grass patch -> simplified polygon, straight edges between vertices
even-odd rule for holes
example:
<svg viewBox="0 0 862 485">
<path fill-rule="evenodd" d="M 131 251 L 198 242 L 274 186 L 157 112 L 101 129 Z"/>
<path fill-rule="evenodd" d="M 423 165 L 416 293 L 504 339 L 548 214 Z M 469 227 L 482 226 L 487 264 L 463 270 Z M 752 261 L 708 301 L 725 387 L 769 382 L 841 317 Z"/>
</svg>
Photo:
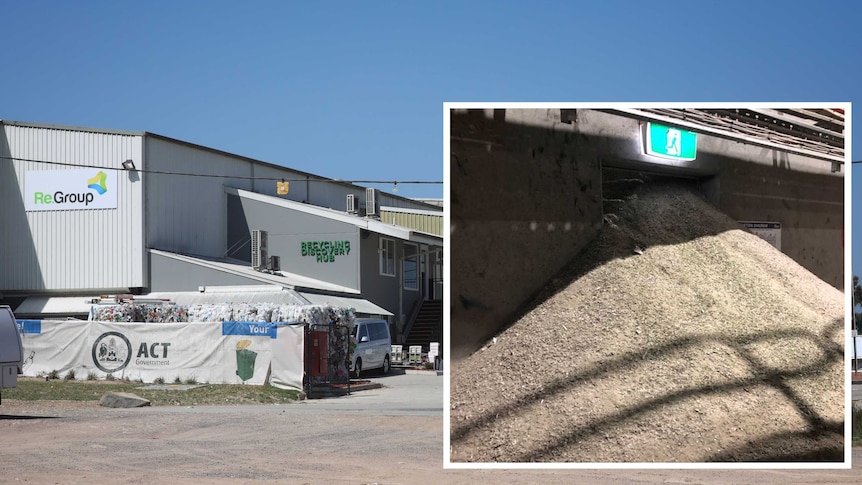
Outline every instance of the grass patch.
<svg viewBox="0 0 862 485">
<path fill-rule="evenodd" d="M 299 399 L 300 391 L 280 389 L 270 386 L 254 386 L 238 384 L 207 384 L 201 387 L 184 391 L 174 390 L 155 390 L 139 389 L 143 384 L 117 380 L 111 381 L 74 381 L 56 380 L 48 381 L 32 378 L 18 378 L 17 388 L 3 389 L 3 399 L 30 401 L 43 400 L 98 401 L 106 392 L 130 392 L 149 400 L 153 406 L 179 405 L 183 406 L 290 403 Z"/>
</svg>

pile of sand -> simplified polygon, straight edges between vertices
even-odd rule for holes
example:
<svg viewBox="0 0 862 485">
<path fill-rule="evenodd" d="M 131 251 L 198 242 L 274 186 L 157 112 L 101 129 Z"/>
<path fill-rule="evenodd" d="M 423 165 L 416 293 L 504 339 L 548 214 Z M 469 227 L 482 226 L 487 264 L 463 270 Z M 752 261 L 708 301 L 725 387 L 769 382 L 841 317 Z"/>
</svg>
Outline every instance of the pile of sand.
<svg viewBox="0 0 862 485">
<path fill-rule="evenodd" d="M 692 188 L 678 183 L 659 181 L 645 184 L 606 204 L 605 226 L 599 236 L 559 275 L 522 317 L 479 351 L 451 366 L 451 461 L 456 462 L 605 462 L 842 461 L 843 455 L 844 382 L 843 353 L 844 344 L 843 294 L 716 210 Z"/>
</svg>

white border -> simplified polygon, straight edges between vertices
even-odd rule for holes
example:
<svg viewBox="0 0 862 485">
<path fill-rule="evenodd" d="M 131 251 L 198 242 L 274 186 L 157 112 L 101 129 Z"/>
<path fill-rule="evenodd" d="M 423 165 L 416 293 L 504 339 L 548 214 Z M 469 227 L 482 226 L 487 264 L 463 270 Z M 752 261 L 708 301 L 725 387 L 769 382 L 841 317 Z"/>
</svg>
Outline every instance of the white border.
<svg viewBox="0 0 862 485">
<path fill-rule="evenodd" d="M 851 203 L 852 145 L 852 102 L 766 102 L 762 103 L 740 102 L 642 102 L 638 103 L 552 102 L 443 102 L 444 208 L 444 282 L 451 282 L 450 255 L 452 251 L 450 235 L 451 222 L 450 175 L 450 114 L 453 109 L 606 109 L 633 108 L 843 108 L 845 145 L 844 166 L 844 209 L 845 345 L 845 419 L 844 432 L 845 448 L 844 461 L 840 463 L 604 463 L 472 463 L 451 462 L 450 419 L 450 349 L 451 345 L 450 314 L 445 309 L 450 307 L 449 284 L 443 294 L 444 313 L 444 434 L 443 439 L 444 469 L 851 469 L 851 374 L 849 365 L 851 354 L 849 323 L 851 319 L 851 291 L 847 291 L 852 285 L 851 249 L 852 219 Z"/>
</svg>

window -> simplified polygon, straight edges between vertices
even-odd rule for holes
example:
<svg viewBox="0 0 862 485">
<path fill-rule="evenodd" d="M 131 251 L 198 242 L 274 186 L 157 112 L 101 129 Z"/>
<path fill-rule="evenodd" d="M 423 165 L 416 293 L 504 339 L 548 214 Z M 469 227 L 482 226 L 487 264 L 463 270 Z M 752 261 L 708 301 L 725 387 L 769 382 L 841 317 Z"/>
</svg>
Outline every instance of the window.
<svg viewBox="0 0 862 485">
<path fill-rule="evenodd" d="M 391 276 L 395 277 L 395 241 L 390 239 L 380 238 L 379 246 L 380 264 L 379 266 L 381 275 Z"/>
<path fill-rule="evenodd" d="M 372 340 L 381 340 L 386 338 L 386 324 L 382 322 L 374 322 L 371 326 L 369 330 Z"/>
<path fill-rule="evenodd" d="M 417 257 L 418 249 L 417 245 L 405 243 L 404 246 L 404 261 L 402 266 L 403 270 L 403 289 L 414 290 L 418 291 L 418 262 Z"/>
</svg>

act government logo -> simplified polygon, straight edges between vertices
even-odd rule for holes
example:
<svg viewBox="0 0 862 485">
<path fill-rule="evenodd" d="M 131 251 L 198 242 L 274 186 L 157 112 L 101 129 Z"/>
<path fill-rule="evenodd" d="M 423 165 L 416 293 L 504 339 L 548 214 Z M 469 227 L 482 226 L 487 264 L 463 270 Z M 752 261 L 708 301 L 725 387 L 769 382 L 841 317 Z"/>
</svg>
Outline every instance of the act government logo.
<svg viewBox="0 0 862 485">
<path fill-rule="evenodd" d="M 132 351 L 130 342 L 126 336 L 121 333 L 112 331 L 104 333 L 95 340 L 92 349 L 92 354 L 93 360 L 97 368 L 107 373 L 112 373 L 125 368 L 130 362 Z"/>
</svg>

